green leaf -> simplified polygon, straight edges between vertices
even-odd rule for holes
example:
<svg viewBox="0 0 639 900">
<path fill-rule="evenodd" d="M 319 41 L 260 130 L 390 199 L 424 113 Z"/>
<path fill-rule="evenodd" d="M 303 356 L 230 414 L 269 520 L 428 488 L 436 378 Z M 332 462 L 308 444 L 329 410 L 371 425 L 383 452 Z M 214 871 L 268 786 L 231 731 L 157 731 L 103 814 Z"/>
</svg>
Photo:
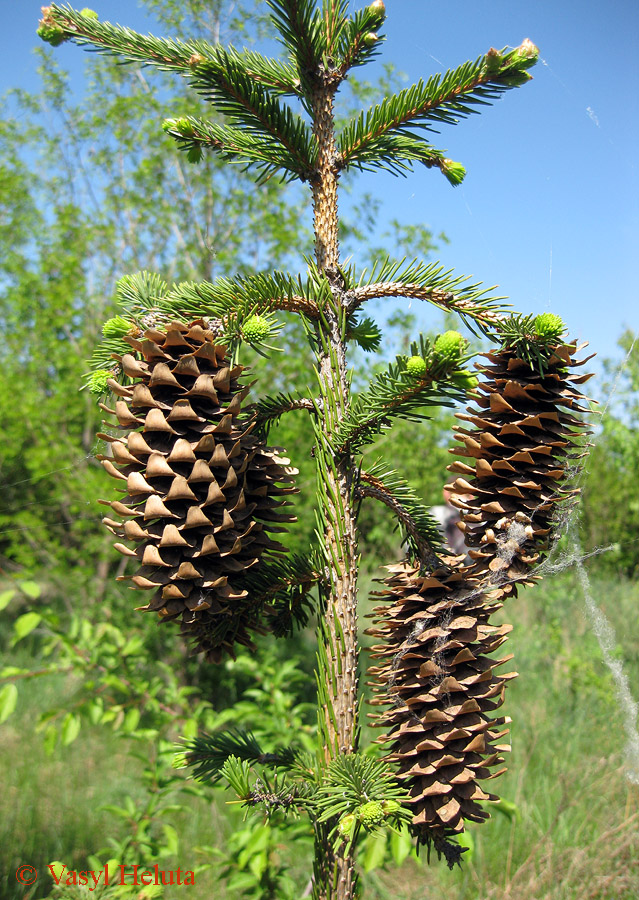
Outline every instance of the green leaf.
<svg viewBox="0 0 639 900">
<path fill-rule="evenodd" d="M 521 820 L 521 811 L 517 804 L 501 797 L 498 801 L 490 803 L 488 808 L 491 810 L 496 810 L 505 816 L 507 819 L 519 821 Z"/>
<path fill-rule="evenodd" d="M 464 853 L 462 858 L 464 862 L 468 862 L 472 860 L 475 852 L 475 841 L 472 832 L 467 829 L 460 834 L 456 836 L 455 841 L 460 847 L 466 848 L 466 852 Z"/>
<path fill-rule="evenodd" d="M 39 624 L 42 619 L 41 615 L 32 611 L 22 615 L 14 622 L 14 637 L 12 643 L 13 645 L 28 636 Z"/>
<path fill-rule="evenodd" d="M 100 811 L 105 811 L 124 819 L 128 819 L 131 814 L 129 809 L 112 804 L 104 804 L 99 807 Z"/>
<path fill-rule="evenodd" d="M 385 830 L 369 833 L 363 843 L 363 850 L 360 854 L 360 858 L 363 869 L 367 873 L 383 866 L 386 859 L 387 853 L 388 832 Z"/>
<path fill-rule="evenodd" d="M 177 831 L 171 824 L 164 824 L 162 828 L 164 836 L 165 845 L 163 849 L 165 850 L 167 855 L 177 856 L 179 849 L 179 840 Z"/>
<path fill-rule="evenodd" d="M 119 652 L 121 657 L 125 657 L 130 655 L 139 653 L 143 649 L 144 645 L 143 639 L 137 635 L 128 639 L 125 644 Z"/>
<path fill-rule="evenodd" d="M 53 753 L 57 742 L 58 732 L 56 725 L 54 723 L 50 723 L 47 727 L 44 734 L 43 743 L 46 756 L 51 756 Z"/>
<path fill-rule="evenodd" d="M 133 707 L 127 711 L 122 724 L 121 729 L 124 733 L 133 733 L 136 729 L 140 720 L 140 709 Z"/>
<path fill-rule="evenodd" d="M 29 673 L 31 671 L 27 668 L 23 668 L 14 666 L 7 666 L 0 670 L 0 679 L 4 679 L 13 677 Z"/>
<path fill-rule="evenodd" d="M 96 698 L 88 705 L 88 712 L 91 723 L 97 725 L 100 721 L 103 714 L 103 703 L 101 698 Z"/>
<path fill-rule="evenodd" d="M 8 605 L 17 592 L 14 588 L 10 588 L 0 592 L 0 611 L 4 610 Z"/>
<path fill-rule="evenodd" d="M 74 742 L 78 736 L 81 726 L 81 720 L 78 714 L 69 712 L 64 717 L 60 731 L 61 740 L 63 745 L 67 746 Z"/>
<path fill-rule="evenodd" d="M 193 740 L 196 738 L 198 729 L 198 719 L 195 717 L 190 717 L 183 722 L 182 735 L 185 740 Z"/>
<path fill-rule="evenodd" d="M 42 593 L 42 589 L 36 581 L 19 581 L 18 586 L 24 595 L 25 594 L 33 600 L 37 600 Z"/>
<path fill-rule="evenodd" d="M 0 690 L 0 724 L 6 721 L 14 711 L 16 707 L 18 695 L 17 685 L 10 683 L 3 686 Z"/>
<path fill-rule="evenodd" d="M 413 848 L 413 842 L 410 833 L 406 827 L 402 827 L 401 829 L 392 831 L 390 838 L 390 851 L 393 859 L 397 866 L 401 865 L 410 853 Z"/>
</svg>

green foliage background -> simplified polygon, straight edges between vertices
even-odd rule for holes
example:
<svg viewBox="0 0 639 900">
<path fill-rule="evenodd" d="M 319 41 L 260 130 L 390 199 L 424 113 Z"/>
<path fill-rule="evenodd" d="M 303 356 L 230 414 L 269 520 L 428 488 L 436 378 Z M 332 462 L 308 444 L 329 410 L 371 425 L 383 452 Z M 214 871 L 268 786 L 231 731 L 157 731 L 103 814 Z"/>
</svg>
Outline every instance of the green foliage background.
<svg viewBox="0 0 639 900">
<path fill-rule="evenodd" d="M 299 189 L 275 184 L 258 189 L 237 169 L 210 157 L 191 167 L 158 126 L 162 119 L 194 112 L 174 81 L 148 83 L 143 69 L 90 59 L 85 94 L 75 100 L 66 74 L 48 51 L 39 51 L 42 88 L 37 95 L 17 90 L 4 99 L 0 124 L 0 366 L 0 640 L 6 660 L 0 674 L 1 763 L 9 776 L 0 803 L 0 892 L 3 898 L 81 896 L 75 892 L 57 893 L 45 876 L 26 894 L 13 874 L 26 861 L 42 872 L 56 858 L 74 869 L 99 868 L 108 860 L 197 869 L 198 886 L 189 897 L 302 897 L 311 838 L 296 820 L 247 818 L 223 794 L 188 780 L 172 764 L 177 738 L 232 725 L 252 731 L 269 752 L 289 733 L 310 751 L 315 733 L 312 633 L 277 643 L 266 639 L 258 652 L 214 668 L 199 666 L 173 632 L 132 611 L 133 602 L 114 579 L 124 565 L 116 560 L 96 500 L 112 493 L 95 455 L 101 415 L 91 395 L 78 389 L 102 323 L 112 312 L 115 280 L 146 267 L 174 281 L 278 267 L 310 250 L 310 224 L 299 212 Z M 490 824 L 470 833 L 471 859 L 462 874 L 428 870 L 414 859 L 399 875 L 391 869 L 412 853 L 404 834 L 372 833 L 359 856 L 369 897 L 446 895 L 452 898 L 573 897 L 587 881 L 591 898 L 638 896 L 637 795 L 622 777 L 622 727 L 596 643 L 578 617 L 578 591 L 569 574 L 523 595 L 506 613 L 516 623 L 514 649 L 522 677 L 512 690 L 514 761 L 500 788 L 504 798 Z M 618 360 L 607 362 L 599 397 L 615 396 L 605 408 L 585 477 L 581 524 L 585 550 L 610 547 L 588 563 L 621 639 L 620 653 L 638 682 L 635 576 L 639 567 L 639 432 L 639 351 L 628 331 L 619 340 L 626 367 L 617 375 Z M 409 479 L 429 505 L 440 502 L 453 420 L 445 410 L 426 426 L 403 422 L 393 431 L 392 464 Z M 157 30 L 243 41 L 259 37 L 263 24 L 251 3 L 145 0 L 160 23 Z M 345 244 L 374 259 L 384 252 L 429 255 L 441 240 L 420 224 L 390 222 L 383 248 L 366 243 L 379 210 L 374 197 L 354 197 L 342 231 Z M 286 417 L 271 434 L 299 467 L 298 523 L 288 537 L 292 551 L 305 551 L 314 526 L 312 505 L 316 481 L 304 411 Z M 281 354 L 247 359 L 267 392 L 305 390 L 310 369 L 297 326 L 282 315 Z M 388 511 L 369 502 L 362 507 L 362 553 L 371 571 L 398 558 L 402 550 Z M 418 329 L 415 317 L 392 306 L 380 353 L 355 356 L 354 387 L 399 352 L 406 352 Z M 379 85 L 352 84 L 354 98 L 383 93 L 396 79 L 389 69 Z M 383 436 L 366 451 L 373 462 L 391 437 Z M 364 610 L 370 577 L 361 583 Z M 443 320 L 432 325 L 443 331 L 453 323 Z"/>
</svg>

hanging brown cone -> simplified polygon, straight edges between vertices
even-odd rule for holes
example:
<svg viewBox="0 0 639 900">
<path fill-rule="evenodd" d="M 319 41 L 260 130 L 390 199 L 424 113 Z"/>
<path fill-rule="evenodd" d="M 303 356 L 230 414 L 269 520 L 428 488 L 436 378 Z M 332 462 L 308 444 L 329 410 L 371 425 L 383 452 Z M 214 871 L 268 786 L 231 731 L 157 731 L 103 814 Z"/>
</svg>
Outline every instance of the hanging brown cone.
<svg viewBox="0 0 639 900">
<path fill-rule="evenodd" d="M 561 510 L 567 512 L 578 491 L 566 485 L 584 452 L 577 444 L 589 431 L 582 416 L 589 411 L 577 386 L 589 379 L 591 374 L 572 374 L 571 370 L 588 360 L 575 360 L 576 344 L 553 347 L 542 373 L 534 368 L 513 349 L 500 349 L 486 354 L 488 363 L 476 367 L 485 377 L 473 393 L 477 406 L 457 417 L 474 425 L 472 429 L 456 428 L 456 438 L 463 443 L 463 449 L 450 451 L 467 458 L 468 462 L 456 461 L 448 469 L 461 475 L 448 487 L 456 496 L 450 501 L 461 509 L 461 527 L 470 556 L 475 560 L 473 575 L 483 581 L 485 589 L 491 583 L 503 594 L 512 593 L 516 582 L 531 581 L 530 574 L 548 548 Z"/>
<path fill-rule="evenodd" d="M 175 322 L 136 337 L 125 336 L 137 355 L 124 354 L 119 364 L 133 383 L 124 387 L 114 380 L 109 386 L 118 397 L 114 408 L 101 407 L 118 419 L 120 433 L 99 435 L 111 445 L 112 458 L 100 457 L 108 473 L 122 482 L 123 497 L 116 501 L 102 501 L 125 521 L 103 520 L 118 538 L 134 542 L 134 549 L 118 542 L 115 547 L 128 556 L 135 556 L 140 564 L 135 574 L 123 576 L 136 589 L 152 591 L 151 600 L 142 609 L 156 611 L 162 620 L 181 619 L 183 634 L 196 638 L 196 648 L 216 662 L 236 644 L 251 645 L 250 631 L 260 631 L 259 610 L 242 585 L 242 575 L 258 564 L 263 552 L 285 550 L 268 535 L 295 519 L 281 508 L 289 504 L 283 498 L 295 490 L 291 483 L 296 470 L 272 448 L 267 448 L 251 435 L 252 426 L 238 421 L 241 404 L 249 389 L 238 382 L 243 367 L 229 365 L 225 350 L 201 320 L 187 325 Z"/>
<path fill-rule="evenodd" d="M 378 722 L 389 730 L 383 740 L 392 744 L 389 758 L 398 762 L 397 777 L 407 783 L 415 812 L 412 828 L 454 862 L 460 854 L 445 838 L 462 830 L 464 818 L 476 822 L 488 816 L 477 800 L 495 799 L 481 790 L 476 781 L 500 774 L 489 770 L 503 760 L 499 754 L 508 748 L 496 743 L 506 732 L 494 732 L 508 720 L 489 717 L 502 704 L 505 684 L 514 674 L 496 675 L 494 669 L 507 659 L 494 661 L 488 655 L 504 641 L 510 626 L 494 627 L 487 622 L 504 596 L 514 593 L 517 583 L 534 580 L 531 571 L 548 547 L 560 504 L 566 509 L 577 492 L 565 486 L 583 453 L 578 444 L 588 431 L 579 416 L 588 411 L 576 387 L 591 376 L 570 374 L 573 367 L 583 364 L 574 358 L 576 346 L 561 344 L 547 351 L 542 371 L 520 357 L 513 348 L 488 353 L 488 364 L 479 368 L 487 378 L 473 393 L 477 405 L 458 417 L 473 424 L 474 430 L 457 429 L 468 463 L 457 461 L 449 469 L 463 476 L 447 487 L 457 496 L 451 501 L 461 509 L 463 530 L 473 563 L 464 567 L 462 558 L 445 560 L 450 565 L 425 576 L 407 563 L 391 568 L 386 590 L 377 596 L 393 603 L 377 610 L 379 627 L 370 631 L 385 642 L 372 650 L 384 663 L 370 669 L 376 693 L 373 703 L 387 707 Z"/>
<path fill-rule="evenodd" d="M 431 843 L 451 861 L 461 850 L 445 840 L 463 830 L 465 820 L 479 822 L 489 817 L 479 801 L 497 799 L 479 786 L 478 782 L 498 775 L 505 770 L 490 771 L 504 761 L 501 754 L 511 748 L 499 742 L 508 732 L 502 728 L 510 720 L 492 715 L 503 703 L 505 686 L 517 673 L 497 674 L 496 669 L 513 657 L 495 659 L 490 656 L 505 640 L 511 625 L 489 626 L 488 619 L 502 604 L 489 602 L 461 565 L 461 558 L 455 559 L 452 568 L 442 568 L 426 575 L 407 563 L 390 566 L 386 589 L 374 596 L 386 602 L 375 610 L 377 626 L 367 631 L 384 642 L 372 648 L 372 655 L 383 662 L 369 669 L 375 694 L 372 704 L 387 707 L 374 719 L 388 731 L 380 741 L 391 745 L 388 759 L 396 762 L 396 775 L 408 789 L 413 810 L 413 830 L 422 842 Z"/>
</svg>

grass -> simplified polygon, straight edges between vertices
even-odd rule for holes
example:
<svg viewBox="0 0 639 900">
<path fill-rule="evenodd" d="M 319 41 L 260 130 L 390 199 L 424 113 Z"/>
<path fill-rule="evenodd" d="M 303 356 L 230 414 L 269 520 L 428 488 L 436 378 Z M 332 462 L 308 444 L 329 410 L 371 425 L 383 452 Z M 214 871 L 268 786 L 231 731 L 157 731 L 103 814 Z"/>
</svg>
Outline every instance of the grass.
<svg viewBox="0 0 639 900">
<path fill-rule="evenodd" d="M 35 727 L 39 713 L 62 701 L 69 684 L 62 678 L 26 680 L 21 686 L 20 710 L 1 727 L 0 768 L 4 773 L 2 792 L 0 796 L 0 897 L 9 899 L 35 895 L 19 889 L 14 873 L 20 864 L 29 863 L 40 872 L 46 871 L 46 864 L 54 859 L 68 860 L 68 867 L 82 864 L 90 852 L 100 845 L 111 824 L 110 817 L 98 809 L 108 798 L 130 789 L 133 774 L 128 760 L 123 755 L 124 745 L 108 732 L 86 730 L 82 739 L 50 757 L 45 754 L 42 735 Z M 29 664 L 22 658 L 18 658 L 16 664 Z"/>
<path fill-rule="evenodd" d="M 461 870 L 449 872 L 442 863 L 429 866 L 409 860 L 400 868 L 377 869 L 364 878 L 366 900 L 431 900 L 635 900 L 639 895 L 639 790 L 625 776 L 623 716 L 615 698 L 614 684 L 582 611 L 583 604 L 575 578 L 567 572 L 511 601 L 500 616 L 516 626 L 508 644 L 520 676 L 509 686 L 505 712 L 512 716 L 510 771 L 490 786 L 510 804 L 494 810 L 490 822 L 470 829 L 474 845 Z M 78 868 L 111 837 L 119 837 L 127 825 L 99 808 L 105 803 L 119 803 L 139 790 L 140 763 L 127 754 L 128 744 L 106 729 L 84 729 L 76 742 L 46 757 L 41 736 L 33 727 L 38 713 L 61 700 L 70 685 L 62 679 L 37 679 L 23 687 L 21 710 L 1 728 L 0 767 L 6 773 L 0 800 L 0 893 L 1 900 L 30 900 L 47 895 L 47 884 L 42 880 L 32 892 L 17 885 L 14 872 L 25 861 L 41 869 L 54 858 Z M 194 798 L 171 820 L 181 838 L 178 857 L 165 859 L 164 867 L 187 867 L 200 861 L 199 846 L 224 846 L 242 818 L 220 798 L 211 801 Z M 639 585 L 594 578 L 592 592 L 617 631 L 619 650 L 636 696 L 639 691 Z M 195 887 L 175 888 L 165 896 L 203 900 L 244 896 L 239 890 L 224 890 L 218 865 L 198 876 Z M 298 884 L 304 886 L 306 860 L 288 846 L 271 848 L 271 859 L 291 863 Z"/>
</svg>

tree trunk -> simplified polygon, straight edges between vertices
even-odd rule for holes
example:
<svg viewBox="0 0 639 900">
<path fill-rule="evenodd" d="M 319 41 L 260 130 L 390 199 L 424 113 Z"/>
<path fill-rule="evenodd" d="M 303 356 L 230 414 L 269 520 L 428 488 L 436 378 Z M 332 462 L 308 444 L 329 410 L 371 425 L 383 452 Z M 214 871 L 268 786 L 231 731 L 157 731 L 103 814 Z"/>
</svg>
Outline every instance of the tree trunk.
<svg viewBox="0 0 639 900">
<path fill-rule="evenodd" d="M 337 177 L 333 108 L 334 87 L 329 84 L 316 92 L 313 104 L 313 126 L 318 148 L 317 176 L 312 185 L 316 258 L 318 267 L 330 281 L 332 296 L 317 327 L 320 348 L 318 360 L 323 419 L 316 426 L 316 454 L 321 510 L 324 519 L 325 583 L 323 593 L 323 616 L 319 630 L 320 733 L 324 739 L 326 763 L 338 755 L 354 752 L 357 741 L 357 572 L 358 564 L 354 488 L 355 470 L 351 454 L 335 455 L 330 442 L 348 408 L 349 400 L 346 359 L 346 314 L 343 302 L 343 285 L 339 269 Z M 322 900 L 351 900 L 355 892 L 354 851 L 334 854 L 328 842 L 328 834 L 334 823 L 316 827 L 315 895 Z"/>
</svg>

